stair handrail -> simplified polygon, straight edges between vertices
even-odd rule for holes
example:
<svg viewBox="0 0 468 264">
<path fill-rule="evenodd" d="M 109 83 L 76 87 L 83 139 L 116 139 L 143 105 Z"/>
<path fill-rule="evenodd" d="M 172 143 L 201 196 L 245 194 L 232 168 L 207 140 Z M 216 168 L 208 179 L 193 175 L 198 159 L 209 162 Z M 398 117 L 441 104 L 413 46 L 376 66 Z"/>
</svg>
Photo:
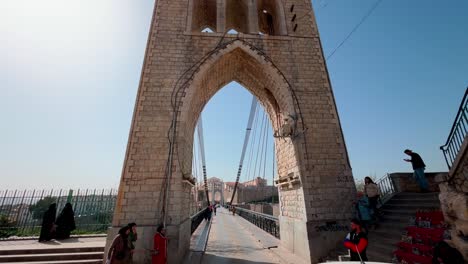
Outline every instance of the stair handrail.
<svg viewBox="0 0 468 264">
<path fill-rule="evenodd" d="M 448 137 L 445 145 L 441 146 L 440 147 L 444 155 L 449 171 L 453 165 L 462 146 L 464 140 L 468 132 L 468 88 L 467 86 L 464 96 L 462 100 L 457 114 Z"/>
<path fill-rule="evenodd" d="M 392 180 L 389 173 L 387 173 L 387 174 L 380 178 L 381 179 L 376 180 L 376 184 L 377 184 L 380 190 L 381 195 L 380 196 L 380 200 L 383 205 L 386 201 L 387 201 L 396 193 L 396 189 Z"/>
</svg>

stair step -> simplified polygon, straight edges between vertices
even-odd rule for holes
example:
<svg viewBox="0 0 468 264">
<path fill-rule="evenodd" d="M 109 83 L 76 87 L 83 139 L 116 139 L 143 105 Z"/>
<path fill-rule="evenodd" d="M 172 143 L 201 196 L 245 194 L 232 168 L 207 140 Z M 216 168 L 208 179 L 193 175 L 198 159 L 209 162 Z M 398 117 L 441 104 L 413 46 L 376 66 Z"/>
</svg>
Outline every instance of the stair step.
<svg viewBox="0 0 468 264">
<path fill-rule="evenodd" d="M 104 247 L 75 247 L 73 248 L 46 248 L 24 249 L 14 249 L 4 250 L 0 249 L 0 256 L 9 255 L 17 255 L 38 254 L 48 254 L 69 253 L 90 252 L 104 252 Z"/>
<path fill-rule="evenodd" d="M 77 260 L 70 260 L 48 261 L 35 261 L 17 262 L 13 262 L 16 264 L 102 264 L 103 260 L 102 258 L 101 259 L 97 259 Z M 0 264 L 8 263 L 12 263 L 10 262 L 0 262 Z"/>
<path fill-rule="evenodd" d="M 382 237 L 396 241 L 400 240 L 401 238 L 402 233 L 405 231 L 403 227 L 403 229 L 385 229 L 377 228 L 370 233 L 369 236 Z"/>
<path fill-rule="evenodd" d="M 416 199 L 429 198 L 433 198 L 438 199 L 439 192 L 423 193 L 417 193 L 407 192 L 403 192 L 395 195 L 393 198 L 400 199 L 400 198 L 407 199 L 412 198 Z"/>
<path fill-rule="evenodd" d="M 36 262 L 43 261 L 53 261 L 72 260 L 99 259 L 103 259 L 104 252 L 78 252 L 76 253 L 63 253 L 41 254 L 34 254 L 12 255 L 4 255 L 0 256 L 0 262 L 23 262 L 38 261 Z"/>
<path fill-rule="evenodd" d="M 388 255 L 390 254 L 375 252 L 369 252 L 368 250 L 367 254 L 369 261 L 383 262 L 387 263 L 391 263 L 392 255 L 393 254 Z"/>
<path fill-rule="evenodd" d="M 379 225 L 379 230 L 380 228 L 385 229 L 391 229 L 404 231 L 405 229 L 408 225 L 408 223 L 399 223 L 401 222 L 396 223 L 384 219 L 384 220 L 381 221 Z"/>
<path fill-rule="evenodd" d="M 414 211 L 423 210 L 427 210 L 440 209 L 440 204 L 433 203 L 421 204 L 399 204 L 388 202 L 390 203 L 385 204 L 385 205 L 382 209 L 382 210 L 387 209 L 393 210 L 397 209 L 396 210 L 402 209 L 400 210 L 416 210 Z"/>
<path fill-rule="evenodd" d="M 394 215 L 403 217 L 408 219 L 413 216 L 414 217 L 417 211 L 417 210 L 399 209 L 382 209 L 382 210 L 384 213 L 384 218 L 386 214 L 387 215 Z"/>
</svg>

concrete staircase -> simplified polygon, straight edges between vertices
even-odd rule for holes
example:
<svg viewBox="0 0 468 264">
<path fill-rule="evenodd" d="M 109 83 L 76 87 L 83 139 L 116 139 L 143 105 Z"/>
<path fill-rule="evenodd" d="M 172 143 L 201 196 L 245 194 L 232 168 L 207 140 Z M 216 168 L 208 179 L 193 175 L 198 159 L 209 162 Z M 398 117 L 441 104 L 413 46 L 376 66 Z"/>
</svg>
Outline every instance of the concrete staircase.
<svg viewBox="0 0 468 264">
<path fill-rule="evenodd" d="M 0 248 L 0 263 L 17 263 L 40 264 L 102 264 L 104 251 L 104 247 L 63 247 L 59 248 L 45 248 L 4 250 Z"/>
<path fill-rule="evenodd" d="M 396 250 L 396 244 L 401 238 L 402 233 L 404 232 L 409 223 L 409 219 L 414 216 L 418 210 L 425 210 L 440 209 L 440 203 L 438 197 L 438 193 L 417 193 L 403 192 L 397 194 L 390 199 L 381 209 L 384 213 L 383 219 L 375 230 L 370 230 L 369 235 L 369 244 L 367 254 L 370 261 L 374 261 L 391 262 L 393 250 Z"/>
</svg>

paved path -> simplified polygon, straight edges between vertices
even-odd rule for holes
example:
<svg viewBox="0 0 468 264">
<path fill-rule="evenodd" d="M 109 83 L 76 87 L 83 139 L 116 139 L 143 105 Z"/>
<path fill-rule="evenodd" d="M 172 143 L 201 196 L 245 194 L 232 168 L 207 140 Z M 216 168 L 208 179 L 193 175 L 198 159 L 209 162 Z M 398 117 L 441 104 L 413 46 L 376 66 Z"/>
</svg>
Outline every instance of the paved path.
<svg viewBox="0 0 468 264">
<path fill-rule="evenodd" d="M 54 240 L 47 242 L 43 242 L 39 243 L 36 239 L 22 240 L 4 240 L 0 241 L 0 251 L 7 250 L 33 249 L 38 249 L 61 248 L 70 248 L 93 247 L 105 247 L 106 237 L 71 237 L 73 238 L 58 241 Z"/>
<path fill-rule="evenodd" d="M 212 218 L 212 222 L 211 229 L 206 250 L 201 260 L 202 264 L 246 264 L 281 263 L 263 244 L 259 242 L 258 238 L 253 235 L 251 229 L 246 225 L 252 225 L 237 215 L 233 216 L 230 212 L 223 208 L 218 208 L 217 215 Z"/>
</svg>

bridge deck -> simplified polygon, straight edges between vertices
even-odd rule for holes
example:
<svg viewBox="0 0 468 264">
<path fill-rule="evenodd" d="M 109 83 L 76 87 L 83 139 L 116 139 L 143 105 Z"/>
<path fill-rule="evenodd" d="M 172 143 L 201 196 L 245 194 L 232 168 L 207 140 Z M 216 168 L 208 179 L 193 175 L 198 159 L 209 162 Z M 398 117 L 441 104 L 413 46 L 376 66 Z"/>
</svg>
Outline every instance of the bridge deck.
<svg viewBox="0 0 468 264">
<path fill-rule="evenodd" d="M 239 216 L 233 216 L 231 212 L 223 208 L 218 208 L 217 215 L 212 217 L 211 228 L 205 253 L 198 256 L 192 255 L 193 257 L 189 263 L 206 264 L 232 264 L 275 263 L 291 263 L 284 260 L 291 256 L 291 254 L 285 254 L 288 256 L 280 256 L 285 253 L 278 247 L 280 241 L 274 237 L 255 226 Z"/>
</svg>

